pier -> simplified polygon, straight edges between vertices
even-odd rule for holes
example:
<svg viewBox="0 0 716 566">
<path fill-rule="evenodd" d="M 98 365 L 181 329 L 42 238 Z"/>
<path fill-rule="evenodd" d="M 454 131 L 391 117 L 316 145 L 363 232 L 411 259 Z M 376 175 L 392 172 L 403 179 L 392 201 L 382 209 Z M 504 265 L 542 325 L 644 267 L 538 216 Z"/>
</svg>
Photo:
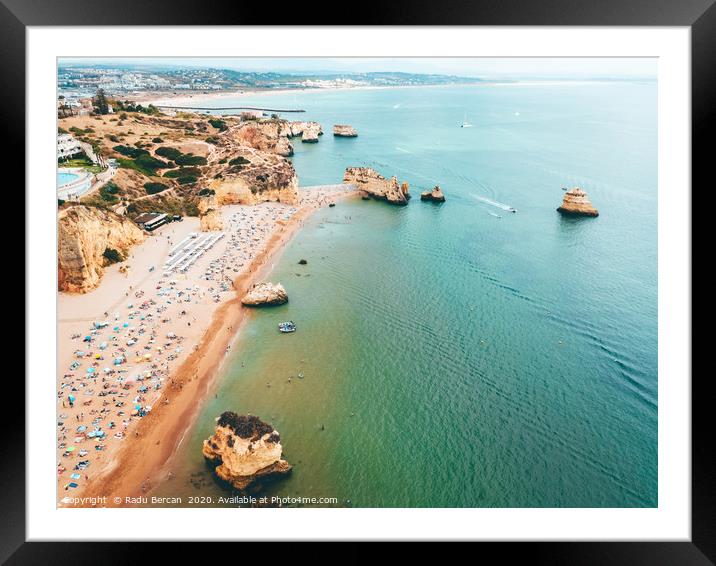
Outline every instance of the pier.
<svg viewBox="0 0 716 566">
<path fill-rule="evenodd" d="M 179 106 L 157 105 L 158 108 L 174 110 L 206 111 L 216 111 L 237 110 L 260 111 L 279 113 L 302 113 L 307 112 L 303 109 L 282 109 L 266 108 L 243 106 L 245 107 L 197 107 Z"/>
</svg>

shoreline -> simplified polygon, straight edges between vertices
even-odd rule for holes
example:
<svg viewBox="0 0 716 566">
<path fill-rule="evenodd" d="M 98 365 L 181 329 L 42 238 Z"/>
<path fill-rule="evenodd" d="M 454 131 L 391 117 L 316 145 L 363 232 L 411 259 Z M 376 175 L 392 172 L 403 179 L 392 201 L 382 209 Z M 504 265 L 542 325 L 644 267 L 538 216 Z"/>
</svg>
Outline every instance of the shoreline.
<svg viewBox="0 0 716 566">
<path fill-rule="evenodd" d="M 379 86 L 373 85 L 309 88 L 252 90 L 246 89 L 216 92 L 197 92 L 192 94 L 171 92 L 163 93 L 149 93 L 134 99 L 139 102 L 160 106 L 165 104 L 172 105 L 195 102 L 258 96 L 270 96 L 286 94 L 302 94 L 313 93 L 401 89 L 440 88 L 463 86 L 485 86 L 493 84 L 508 84 L 500 81 L 483 81 L 485 82 L 438 84 Z"/>
<path fill-rule="evenodd" d="M 197 102 L 248 97 L 281 95 L 290 94 L 305 94 L 327 92 L 367 91 L 374 90 L 470 87 L 496 87 L 578 85 L 589 85 L 613 82 L 609 79 L 586 79 L 577 80 L 557 79 L 530 79 L 526 80 L 510 79 L 499 79 L 460 83 L 408 85 L 391 85 L 387 86 L 371 85 L 305 88 L 255 89 L 241 89 L 213 92 L 206 92 L 200 91 L 189 93 L 175 92 L 171 91 L 163 92 L 148 91 L 131 97 L 134 101 L 158 106 L 167 105 L 190 105 Z M 635 78 L 630 80 L 643 80 Z"/>
<path fill-rule="evenodd" d="M 250 310 L 240 304 L 241 297 L 252 285 L 268 275 L 286 246 L 311 215 L 329 203 L 357 196 L 358 192 L 350 191 L 326 195 L 324 205 L 314 202 L 300 204 L 296 213 L 272 235 L 243 272 L 233 279 L 232 297 L 217 305 L 206 328 L 202 332 L 197 346 L 178 367 L 170 372 L 169 380 L 154 408 L 134 426 L 135 436 L 126 438 L 113 454 L 110 463 L 80 489 L 66 496 L 77 498 L 97 494 L 107 497 L 108 506 L 128 507 L 133 505 L 124 499 L 145 495 L 167 476 L 174 456 L 196 420 L 205 401 L 217 385 L 228 355 L 227 347 L 239 339 L 243 326 L 250 318 Z M 58 506 L 65 506 L 62 501 L 64 495 L 58 491 Z M 68 503 L 67 507 L 80 507 Z"/>
</svg>

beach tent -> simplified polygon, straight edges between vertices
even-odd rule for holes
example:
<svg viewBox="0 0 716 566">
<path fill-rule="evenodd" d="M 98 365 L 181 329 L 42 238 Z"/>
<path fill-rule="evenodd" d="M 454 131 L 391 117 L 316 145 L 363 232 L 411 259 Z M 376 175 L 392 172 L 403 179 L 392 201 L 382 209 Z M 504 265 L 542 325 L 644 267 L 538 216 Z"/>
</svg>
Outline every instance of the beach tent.
<svg viewBox="0 0 716 566">
<path fill-rule="evenodd" d="M 86 335 L 83 340 L 83 341 L 88 342 L 89 342 L 93 339 L 92 338 L 90 335 Z"/>
</svg>

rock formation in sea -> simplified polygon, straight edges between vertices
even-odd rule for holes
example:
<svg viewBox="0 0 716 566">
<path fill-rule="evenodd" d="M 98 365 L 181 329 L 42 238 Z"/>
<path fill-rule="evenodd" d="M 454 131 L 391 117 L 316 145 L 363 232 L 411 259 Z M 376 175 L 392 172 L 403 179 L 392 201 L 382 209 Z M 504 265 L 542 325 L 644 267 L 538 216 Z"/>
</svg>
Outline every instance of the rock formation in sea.
<svg viewBox="0 0 716 566">
<path fill-rule="evenodd" d="M 368 195 L 380 200 L 384 200 L 393 204 L 406 205 L 410 197 L 409 192 L 409 187 L 407 182 L 400 184 L 395 176 L 389 179 L 387 179 L 371 168 L 363 167 L 349 167 L 345 170 L 344 179 L 344 183 L 352 184 L 364 195 Z"/>
<path fill-rule="evenodd" d="M 301 135 L 302 139 L 302 142 L 311 143 L 318 143 L 318 136 L 323 135 L 322 126 L 317 122 L 309 121 L 311 122 L 290 122 L 290 137 Z"/>
<path fill-rule="evenodd" d="M 576 187 L 565 193 L 562 205 L 556 210 L 565 215 L 586 216 L 595 217 L 599 215 L 598 211 L 589 200 L 586 192 L 580 188 Z"/>
<path fill-rule="evenodd" d="M 218 416 L 214 434 L 203 442 L 202 453 L 207 460 L 216 466 L 214 471 L 217 477 L 241 491 L 257 491 L 264 482 L 290 472 L 293 467 L 282 456 L 282 447 L 279 434 L 270 424 L 263 422 L 259 417 L 248 415 L 239 415 L 229 410 Z"/>
<path fill-rule="evenodd" d="M 353 126 L 347 125 L 333 125 L 333 135 L 337 137 L 356 137 L 359 135 Z"/>
<path fill-rule="evenodd" d="M 137 225 L 128 218 L 101 208 L 81 205 L 74 205 L 60 210 L 58 214 L 58 290 L 63 291 L 81 293 L 87 292 L 98 286 L 106 266 L 127 257 L 130 247 L 144 240 L 145 234 Z"/>
<path fill-rule="evenodd" d="M 288 296 L 286 290 L 280 283 L 276 284 L 268 282 L 255 284 L 241 300 L 242 304 L 246 306 L 265 306 L 285 304 L 288 300 Z"/>
<path fill-rule="evenodd" d="M 421 200 L 424 201 L 441 202 L 445 202 L 445 197 L 439 186 L 435 186 L 431 191 L 425 191 L 421 193 Z"/>
<path fill-rule="evenodd" d="M 295 204 L 299 203 L 298 178 L 292 164 L 284 157 L 271 153 L 241 146 L 224 147 L 211 162 L 212 168 L 208 189 L 214 190 L 219 206 L 227 204 L 255 204 L 268 201 Z"/>
</svg>

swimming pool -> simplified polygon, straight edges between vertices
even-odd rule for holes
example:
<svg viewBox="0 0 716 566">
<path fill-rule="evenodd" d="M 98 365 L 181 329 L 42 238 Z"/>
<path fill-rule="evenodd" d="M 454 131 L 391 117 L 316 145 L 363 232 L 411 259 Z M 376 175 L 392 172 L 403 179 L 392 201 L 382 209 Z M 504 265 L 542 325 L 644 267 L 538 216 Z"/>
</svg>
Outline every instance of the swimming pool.
<svg viewBox="0 0 716 566">
<path fill-rule="evenodd" d="M 74 182 L 78 180 L 80 176 L 74 173 L 65 172 L 57 171 L 57 184 L 59 188 L 63 186 Z"/>
<path fill-rule="evenodd" d="M 86 171 L 80 168 L 70 168 L 62 169 L 57 169 L 57 198 L 64 200 L 78 198 L 90 190 L 92 183 L 92 175 Z"/>
</svg>

